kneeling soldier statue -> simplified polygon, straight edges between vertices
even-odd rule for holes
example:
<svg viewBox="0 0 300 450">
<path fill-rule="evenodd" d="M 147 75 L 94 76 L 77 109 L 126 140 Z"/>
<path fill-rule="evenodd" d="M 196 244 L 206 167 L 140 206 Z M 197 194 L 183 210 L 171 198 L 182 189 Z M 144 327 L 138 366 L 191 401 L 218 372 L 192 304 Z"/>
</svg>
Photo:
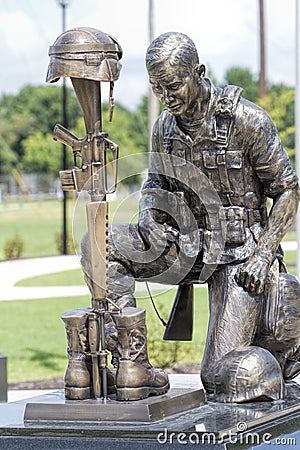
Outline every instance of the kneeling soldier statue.
<svg viewBox="0 0 300 450">
<path fill-rule="evenodd" d="M 91 201 L 87 206 L 88 234 L 82 239 L 82 263 L 86 280 L 92 293 L 92 309 L 67 312 L 63 316 L 69 339 L 69 364 L 66 376 L 66 394 L 68 398 L 87 398 L 116 390 L 117 398 L 133 400 L 166 392 L 169 386 L 167 375 L 159 369 L 153 369 L 148 361 L 145 312 L 135 306 L 135 280 L 151 280 L 164 284 L 178 285 L 178 290 L 165 333 L 164 339 L 190 340 L 192 332 L 192 309 L 193 284 L 208 282 L 210 317 L 205 350 L 201 368 L 201 378 L 206 391 L 214 400 L 224 402 L 242 402 L 257 399 L 278 400 L 285 396 L 285 382 L 300 373 L 300 288 L 298 280 L 286 271 L 280 243 L 295 218 L 299 200 L 298 180 L 272 121 L 265 111 L 242 97 L 242 89 L 236 86 L 215 87 L 205 75 L 205 66 L 201 64 L 194 44 L 188 36 L 175 32 L 162 34 L 150 44 L 146 56 L 146 64 L 152 89 L 165 107 L 153 127 L 151 155 L 147 181 L 142 186 L 138 223 L 112 226 L 106 243 L 107 187 L 105 183 L 105 152 L 110 149 L 117 160 L 116 146 L 102 133 L 98 82 L 117 80 L 119 73 L 120 47 L 113 38 L 95 30 L 75 29 L 61 35 L 50 50 L 51 59 L 47 81 L 54 81 L 61 76 L 70 76 L 84 113 L 87 135 L 79 140 L 60 127 L 56 131 L 55 138 L 72 146 L 75 158 L 81 155 L 82 166 L 61 174 L 63 189 L 89 190 Z M 107 349 L 111 351 L 113 364 L 117 369 L 116 377 L 107 368 Z M 267 197 L 274 201 L 271 210 L 267 211 Z"/>
</svg>

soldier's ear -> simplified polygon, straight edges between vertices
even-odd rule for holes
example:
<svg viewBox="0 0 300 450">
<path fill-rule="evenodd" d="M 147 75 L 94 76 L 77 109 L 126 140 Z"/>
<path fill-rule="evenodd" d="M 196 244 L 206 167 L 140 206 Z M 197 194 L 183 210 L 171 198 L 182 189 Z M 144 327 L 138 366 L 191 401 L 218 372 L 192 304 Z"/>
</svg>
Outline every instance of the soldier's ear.
<svg viewBox="0 0 300 450">
<path fill-rule="evenodd" d="M 200 80 L 204 78 L 206 70 L 206 69 L 205 65 L 201 64 L 197 64 L 195 67 L 195 71 L 197 74 Z"/>
</svg>

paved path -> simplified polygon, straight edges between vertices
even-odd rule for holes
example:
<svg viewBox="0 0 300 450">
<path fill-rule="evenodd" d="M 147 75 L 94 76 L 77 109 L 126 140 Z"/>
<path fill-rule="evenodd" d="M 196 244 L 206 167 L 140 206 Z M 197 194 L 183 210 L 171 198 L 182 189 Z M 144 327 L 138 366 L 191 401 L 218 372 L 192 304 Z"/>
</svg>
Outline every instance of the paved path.
<svg viewBox="0 0 300 450">
<path fill-rule="evenodd" d="M 24 259 L 4 261 L 0 261 L 0 301 L 27 299 L 34 299 L 60 297 L 67 297 L 80 296 L 89 294 L 88 288 L 84 285 L 78 286 L 55 286 L 33 287 L 14 287 L 15 283 L 21 279 L 28 278 L 40 275 L 76 269 L 80 269 L 81 266 L 77 255 L 67 255 L 63 256 L 56 256 Z M 297 247 L 296 242 L 283 242 L 283 250 L 296 250 Z M 159 290 L 164 291 L 169 287 L 151 283 L 151 290 Z M 146 290 L 145 283 L 137 283 L 137 291 L 141 292 Z"/>
<path fill-rule="evenodd" d="M 45 274 L 76 269 L 80 269 L 79 258 L 75 255 L 68 255 L 64 256 L 58 256 L 13 260 L 0 262 L 0 300 L 34 299 L 41 298 L 46 298 L 84 295 L 88 293 L 87 286 L 56 286 L 34 287 L 14 287 L 15 283 L 19 280 Z"/>
<path fill-rule="evenodd" d="M 0 301 L 35 299 L 62 297 L 72 297 L 76 296 L 89 295 L 89 291 L 86 285 L 74 286 L 53 286 L 31 287 L 16 287 L 15 283 L 20 280 L 41 275 L 76 269 L 82 269 L 77 255 L 66 255 L 64 256 L 57 256 L 0 261 Z M 160 291 L 164 291 L 170 287 L 151 283 L 151 290 Z M 146 289 L 145 283 L 136 283 L 136 291 L 145 293 Z"/>
</svg>

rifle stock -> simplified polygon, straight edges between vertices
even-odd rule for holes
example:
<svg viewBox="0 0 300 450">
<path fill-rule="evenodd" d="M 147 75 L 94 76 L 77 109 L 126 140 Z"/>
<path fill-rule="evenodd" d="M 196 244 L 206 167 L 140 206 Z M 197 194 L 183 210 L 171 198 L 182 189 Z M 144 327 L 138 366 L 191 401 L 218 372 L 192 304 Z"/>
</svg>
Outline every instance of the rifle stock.
<svg viewBox="0 0 300 450">
<path fill-rule="evenodd" d="M 168 321 L 165 332 L 163 338 L 165 340 L 177 340 L 188 341 L 192 340 L 193 326 L 193 298 L 194 300 L 193 284 L 183 284 L 178 286 L 177 292 Z"/>
</svg>

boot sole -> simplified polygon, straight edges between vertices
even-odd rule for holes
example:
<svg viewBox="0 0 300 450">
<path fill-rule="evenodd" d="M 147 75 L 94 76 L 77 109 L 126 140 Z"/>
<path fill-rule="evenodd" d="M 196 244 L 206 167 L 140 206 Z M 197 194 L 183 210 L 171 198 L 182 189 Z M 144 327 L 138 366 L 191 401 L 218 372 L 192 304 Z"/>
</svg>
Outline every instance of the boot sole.
<svg viewBox="0 0 300 450">
<path fill-rule="evenodd" d="M 116 391 L 116 399 L 119 401 L 134 401 L 144 399 L 150 396 L 151 395 L 161 395 L 165 393 L 169 390 L 170 386 L 168 382 L 165 386 L 161 387 L 152 387 L 126 388 L 117 388 Z"/>
<path fill-rule="evenodd" d="M 90 387 L 82 388 L 69 387 L 65 387 L 65 397 L 70 400 L 82 400 L 91 398 L 91 389 Z"/>
</svg>

